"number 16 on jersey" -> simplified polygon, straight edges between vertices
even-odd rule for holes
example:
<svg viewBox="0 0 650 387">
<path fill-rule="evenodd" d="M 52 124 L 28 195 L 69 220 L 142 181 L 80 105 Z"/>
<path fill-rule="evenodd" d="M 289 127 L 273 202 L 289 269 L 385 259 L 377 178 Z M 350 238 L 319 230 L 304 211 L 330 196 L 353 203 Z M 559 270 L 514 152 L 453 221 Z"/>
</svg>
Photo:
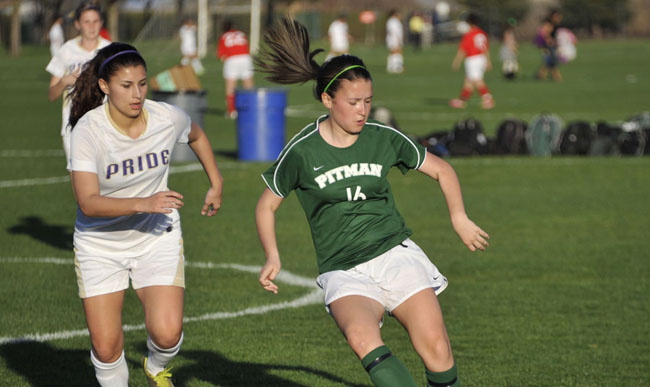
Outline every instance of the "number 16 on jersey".
<svg viewBox="0 0 650 387">
<path fill-rule="evenodd" d="M 352 188 L 348 187 L 346 188 L 347 196 L 348 201 L 364 200 L 366 199 L 366 195 L 361 192 L 361 186 L 356 186 L 356 189 L 353 196 L 352 192 Z"/>
</svg>

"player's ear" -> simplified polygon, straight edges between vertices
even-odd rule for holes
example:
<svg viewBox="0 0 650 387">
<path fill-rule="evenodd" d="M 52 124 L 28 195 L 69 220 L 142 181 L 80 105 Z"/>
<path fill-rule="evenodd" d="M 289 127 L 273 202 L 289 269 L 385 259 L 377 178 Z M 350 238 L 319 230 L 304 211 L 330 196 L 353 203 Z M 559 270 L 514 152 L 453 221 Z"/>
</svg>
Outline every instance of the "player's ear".
<svg viewBox="0 0 650 387">
<path fill-rule="evenodd" d="M 109 90 L 107 82 L 103 79 L 101 77 L 98 81 L 98 84 L 100 88 L 104 94 L 109 95 Z"/>
<path fill-rule="evenodd" d="M 329 94 L 325 93 L 322 93 L 321 96 L 321 100 L 323 104 L 327 109 L 331 109 L 332 107 L 332 98 Z"/>
</svg>

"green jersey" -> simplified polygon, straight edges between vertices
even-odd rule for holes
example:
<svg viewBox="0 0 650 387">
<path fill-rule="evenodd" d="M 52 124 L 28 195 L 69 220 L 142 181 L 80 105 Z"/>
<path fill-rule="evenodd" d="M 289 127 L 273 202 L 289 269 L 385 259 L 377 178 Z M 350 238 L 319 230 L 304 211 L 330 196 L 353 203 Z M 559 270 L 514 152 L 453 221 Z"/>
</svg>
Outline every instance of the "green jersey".
<svg viewBox="0 0 650 387">
<path fill-rule="evenodd" d="M 323 273 L 334 270 L 346 270 L 371 259 L 389 250 L 411 235 L 396 207 L 387 177 L 390 167 L 397 166 L 404 174 L 410 169 L 421 168 L 426 156 L 426 149 L 395 129 L 375 121 L 367 121 L 355 143 L 347 148 L 337 148 L 327 143 L 319 133 L 319 124 L 328 116 L 322 116 L 299 132 L 284 148 L 276 161 L 262 176 L 269 189 L 275 194 L 284 198 L 294 189 L 308 219 L 317 256 L 319 272 Z"/>
</svg>

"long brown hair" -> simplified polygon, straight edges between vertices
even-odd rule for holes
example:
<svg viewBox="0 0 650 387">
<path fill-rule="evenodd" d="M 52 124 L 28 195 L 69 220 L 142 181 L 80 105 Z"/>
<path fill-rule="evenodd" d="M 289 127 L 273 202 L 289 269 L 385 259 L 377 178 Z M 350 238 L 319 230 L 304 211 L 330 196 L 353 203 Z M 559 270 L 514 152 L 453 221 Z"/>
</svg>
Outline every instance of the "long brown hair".
<svg viewBox="0 0 650 387">
<path fill-rule="evenodd" d="M 348 55 L 337 56 L 326 62 L 321 66 L 314 60 L 314 56 L 325 50 L 317 49 L 310 51 L 310 40 L 306 28 L 300 23 L 286 16 L 277 23 L 265 33 L 264 40 L 267 46 L 261 49 L 259 55 L 255 57 L 255 63 L 259 71 L 268 74 L 265 78 L 275 83 L 286 84 L 304 83 L 311 80 L 315 80 L 314 95 L 317 100 L 321 101 L 321 95 L 325 90 L 333 98 L 343 78 L 352 81 L 356 79 L 372 80 L 371 76 L 362 60 L 356 56 Z M 352 66 L 356 66 L 342 73 L 340 72 Z"/>
<path fill-rule="evenodd" d="M 142 65 L 146 69 L 146 64 L 144 60 L 134 47 L 128 44 L 115 42 L 101 49 L 94 58 L 85 64 L 83 70 L 77 79 L 72 90 L 68 96 L 71 103 L 71 111 L 69 119 L 69 123 L 72 129 L 84 114 L 102 104 L 105 96 L 98 83 L 99 79 L 104 79 L 107 83 L 113 74 L 121 68 Z"/>
</svg>

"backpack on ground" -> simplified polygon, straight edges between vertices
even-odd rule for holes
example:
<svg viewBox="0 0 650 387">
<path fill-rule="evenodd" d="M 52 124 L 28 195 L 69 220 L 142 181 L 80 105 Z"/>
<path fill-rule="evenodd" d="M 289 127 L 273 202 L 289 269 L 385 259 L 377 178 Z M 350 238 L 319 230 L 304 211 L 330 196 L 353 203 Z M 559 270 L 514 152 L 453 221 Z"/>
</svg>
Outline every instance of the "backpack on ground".
<svg viewBox="0 0 650 387">
<path fill-rule="evenodd" d="M 548 156 L 558 153 L 561 139 L 563 123 L 558 116 L 550 114 L 541 114 L 532 118 L 525 135 L 528 150 L 531 155 L 540 156 Z"/>
<path fill-rule="evenodd" d="M 621 124 L 622 131 L 618 138 L 618 144 L 622 155 L 639 155 L 650 154 L 650 148 L 647 144 L 650 133 L 650 112 L 644 112 L 631 117 Z"/>
<path fill-rule="evenodd" d="M 618 136 L 622 133 L 622 129 L 618 126 L 610 124 L 604 121 L 599 121 L 596 125 L 595 137 L 592 140 L 588 154 L 592 156 L 601 156 L 620 155 L 620 151 L 618 143 Z"/>
<path fill-rule="evenodd" d="M 502 122 L 497 129 L 495 149 L 495 153 L 500 154 L 528 154 L 527 144 L 526 143 L 525 134 L 527 127 L 527 123 L 521 120 L 515 118 L 511 118 Z"/>
<path fill-rule="evenodd" d="M 488 152 L 488 142 L 483 130 L 482 124 L 474 119 L 470 118 L 464 120 L 458 121 L 447 137 L 447 147 L 452 156 L 471 156 L 487 154 Z"/>
<path fill-rule="evenodd" d="M 592 141 L 595 136 L 595 132 L 591 124 L 585 121 L 575 121 L 567 125 L 567 128 L 562 133 L 562 138 L 560 142 L 560 154 L 565 155 L 588 155 Z"/>
<path fill-rule="evenodd" d="M 446 145 L 447 143 L 447 139 L 449 135 L 449 131 L 437 131 L 417 138 L 416 141 L 427 148 L 427 151 L 439 157 L 449 157 L 450 153 Z"/>
</svg>

